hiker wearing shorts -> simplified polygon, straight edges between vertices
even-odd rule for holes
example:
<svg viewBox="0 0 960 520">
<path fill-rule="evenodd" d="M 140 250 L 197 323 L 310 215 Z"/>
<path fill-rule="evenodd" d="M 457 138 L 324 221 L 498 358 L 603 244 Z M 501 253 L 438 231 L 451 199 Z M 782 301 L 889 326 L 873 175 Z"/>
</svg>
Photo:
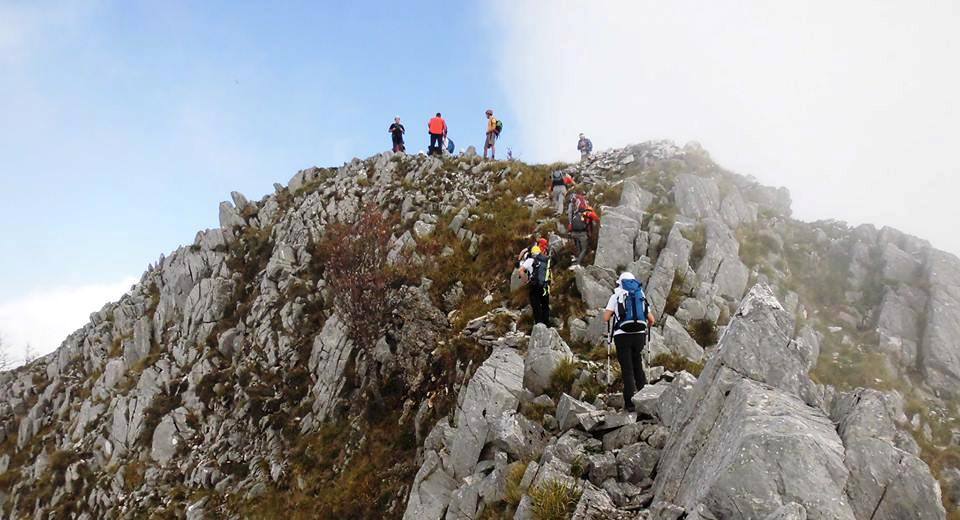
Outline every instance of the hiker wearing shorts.
<svg viewBox="0 0 960 520">
<path fill-rule="evenodd" d="M 493 116 L 493 110 L 489 109 L 485 111 L 487 118 L 487 127 L 485 137 L 485 141 L 483 153 L 483 158 L 487 159 L 487 150 L 491 151 L 490 158 L 495 161 L 495 145 L 498 137 L 497 132 L 497 119 Z"/>
</svg>

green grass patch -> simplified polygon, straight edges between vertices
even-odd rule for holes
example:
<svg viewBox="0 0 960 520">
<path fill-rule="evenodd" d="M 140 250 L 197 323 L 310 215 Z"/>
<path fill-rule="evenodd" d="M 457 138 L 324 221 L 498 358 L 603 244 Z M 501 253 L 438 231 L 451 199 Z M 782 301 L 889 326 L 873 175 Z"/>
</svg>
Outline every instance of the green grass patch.
<svg viewBox="0 0 960 520">
<path fill-rule="evenodd" d="M 530 494 L 532 501 L 532 515 L 537 520 L 565 520 L 569 519 L 583 491 L 559 481 L 551 481 L 545 483 L 533 490 Z"/>
</svg>

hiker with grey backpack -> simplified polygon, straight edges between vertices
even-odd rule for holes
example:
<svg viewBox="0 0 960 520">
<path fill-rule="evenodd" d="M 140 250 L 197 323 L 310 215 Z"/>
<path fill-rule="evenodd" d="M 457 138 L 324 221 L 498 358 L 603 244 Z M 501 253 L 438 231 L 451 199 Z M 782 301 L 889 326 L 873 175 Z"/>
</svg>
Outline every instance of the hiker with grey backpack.
<svg viewBox="0 0 960 520">
<path fill-rule="evenodd" d="M 610 298 L 604 311 L 604 321 L 613 331 L 608 336 L 608 349 L 610 340 L 614 344 L 623 379 L 623 393 L 625 409 L 629 412 L 636 412 L 632 399 L 633 395 L 645 386 L 646 380 L 641 359 L 641 353 L 646 344 L 649 328 L 655 324 L 655 318 L 648 308 L 643 288 L 640 282 L 630 272 L 623 272 L 620 276 L 613 294 Z"/>
</svg>

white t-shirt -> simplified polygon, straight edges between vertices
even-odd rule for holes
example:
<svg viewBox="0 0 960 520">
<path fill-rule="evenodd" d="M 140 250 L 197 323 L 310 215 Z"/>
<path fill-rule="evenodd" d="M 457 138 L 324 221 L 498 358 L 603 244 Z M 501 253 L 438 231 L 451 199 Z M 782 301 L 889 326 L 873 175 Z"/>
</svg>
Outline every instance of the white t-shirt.
<svg viewBox="0 0 960 520">
<path fill-rule="evenodd" d="M 605 310 L 613 312 L 613 317 L 612 319 L 615 324 L 619 318 L 618 314 L 619 304 L 626 296 L 627 292 L 620 287 L 616 287 L 607 304 Z M 614 336 L 622 334 L 630 334 L 616 328 L 613 333 Z"/>
<path fill-rule="evenodd" d="M 526 271 L 528 275 L 532 275 L 534 260 L 535 260 L 533 256 L 530 256 L 523 261 L 520 266 L 522 269 Z"/>
</svg>

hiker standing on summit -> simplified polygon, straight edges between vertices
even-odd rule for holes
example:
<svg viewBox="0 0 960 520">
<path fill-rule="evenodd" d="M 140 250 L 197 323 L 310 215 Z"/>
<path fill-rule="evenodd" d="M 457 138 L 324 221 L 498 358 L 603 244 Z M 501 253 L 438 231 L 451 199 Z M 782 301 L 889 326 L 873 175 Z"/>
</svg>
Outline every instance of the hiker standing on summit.
<svg viewBox="0 0 960 520">
<path fill-rule="evenodd" d="M 428 154 L 431 155 L 437 154 L 442 155 L 444 143 L 444 139 L 447 134 L 448 129 L 445 121 L 442 117 L 440 112 L 437 112 L 435 117 L 431 118 L 428 123 L 428 130 L 430 138 L 430 144 L 428 150 Z"/>
<path fill-rule="evenodd" d="M 490 158 L 495 161 L 495 144 L 502 126 L 496 118 L 495 118 L 491 109 L 487 109 L 485 113 L 487 117 L 487 124 L 483 154 L 484 161 L 487 157 L 488 148 L 491 152 Z"/>
<path fill-rule="evenodd" d="M 401 152 L 405 152 L 404 137 L 405 129 L 400 121 L 400 117 L 396 115 L 393 125 L 392 123 L 387 131 L 391 134 L 392 144 L 392 150 L 394 153 Z"/>
<path fill-rule="evenodd" d="M 592 151 L 593 147 L 591 140 L 585 137 L 584 133 L 580 133 L 577 148 L 581 154 L 581 162 L 585 162 L 589 156 Z"/>
<path fill-rule="evenodd" d="M 623 393 L 625 409 L 629 412 L 635 412 L 635 407 L 632 400 L 634 394 L 645 386 L 646 380 L 642 365 L 641 354 L 646 342 L 648 327 L 655 325 L 655 318 L 647 306 L 643 288 L 631 272 L 623 272 L 619 277 L 614 293 L 609 299 L 603 315 L 604 323 L 612 323 L 613 331 L 612 339 L 615 345 L 623 379 Z"/>
</svg>

